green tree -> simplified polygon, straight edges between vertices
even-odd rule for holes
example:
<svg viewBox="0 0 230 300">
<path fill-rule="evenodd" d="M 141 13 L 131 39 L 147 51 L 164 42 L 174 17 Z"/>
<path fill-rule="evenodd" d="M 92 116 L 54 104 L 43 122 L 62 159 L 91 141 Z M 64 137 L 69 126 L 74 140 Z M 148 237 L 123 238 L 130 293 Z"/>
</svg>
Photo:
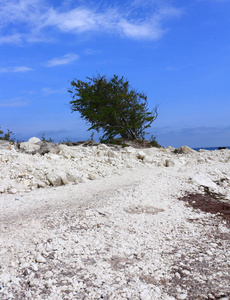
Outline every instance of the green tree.
<svg viewBox="0 0 230 300">
<path fill-rule="evenodd" d="M 89 82 L 84 82 L 76 79 L 71 82 L 71 89 L 67 92 L 71 93 L 72 99 L 70 102 L 72 112 L 76 111 L 80 112 L 82 118 L 92 125 L 88 130 L 104 131 L 101 141 L 107 142 L 111 140 L 116 136 L 120 136 L 125 139 L 131 140 L 145 137 L 145 129 L 151 126 L 152 122 L 158 117 L 157 106 L 150 112 L 147 107 L 147 97 L 145 94 L 137 92 L 132 88 L 130 86 L 128 81 L 125 81 L 123 77 L 119 78 L 118 76 L 114 75 L 112 79 L 108 80 L 105 76 L 99 76 L 92 78 L 87 78 Z"/>
</svg>

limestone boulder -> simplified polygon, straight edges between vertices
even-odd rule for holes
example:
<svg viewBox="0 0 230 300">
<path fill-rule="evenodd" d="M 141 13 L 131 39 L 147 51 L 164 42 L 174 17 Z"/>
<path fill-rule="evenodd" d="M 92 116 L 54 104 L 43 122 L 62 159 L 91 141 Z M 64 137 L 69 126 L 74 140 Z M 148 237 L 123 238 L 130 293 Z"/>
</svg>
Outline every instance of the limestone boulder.
<svg viewBox="0 0 230 300">
<path fill-rule="evenodd" d="M 147 154 L 143 151 L 139 151 L 136 153 L 136 157 L 141 160 L 145 160 L 144 159 L 146 155 Z"/>
<path fill-rule="evenodd" d="M 176 152 L 180 154 L 192 154 L 196 153 L 196 151 L 186 146 L 182 146 L 182 147 L 175 149 Z"/>
<path fill-rule="evenodd" d="M 211 190 L 215 190 L 217 189 L 217 185 L 216 184 L 207 174 L 198 172 L 199 173 L 194 174 L 190 179 L 190 183 L 191 182 L 197 185 L 207 187 L 213 189 Z"/>
<path fill-rule="evenodd" d="M 20 143 L 20 149 L 22 152 L 29 153 L 33 153 L 35 151 L 40 149 L 42 141 L 36 138 L 31 138 L 28 142 L 24 142 Z M 31 140 L 31 142 L 29 141 Z"/>
<path fill-rule="evenodd" d="M 28 142 L 28 143 L 33 144 L 35 144 L 41 142 L 41 140 L 40 139 L 36 137 L 33 137 L 29 139 Z"/>
<path fill-rule="evenodd" d="M 20 143 L 19 148 L 21 152 L 24 152 L 30 154 L 34 154 L 39 153 L 37 154 L 43 155 L 50 152 L 55 148 L 58 146 L 54 143 L 41 141 L 40 139 L 36 137 L 33 137 L 29 139 L 28 142 L 24 142 Z"/>
</svg>

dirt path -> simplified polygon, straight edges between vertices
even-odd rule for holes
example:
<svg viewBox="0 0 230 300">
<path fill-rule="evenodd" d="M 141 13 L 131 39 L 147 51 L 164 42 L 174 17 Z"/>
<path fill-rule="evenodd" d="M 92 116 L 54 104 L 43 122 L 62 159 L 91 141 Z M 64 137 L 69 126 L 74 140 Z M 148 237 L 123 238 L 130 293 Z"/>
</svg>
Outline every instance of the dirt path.
<svg viewBox="0 0 230 300">
<path fill-rule="evenodd" d="M 194 187 L 188 183 L 188 174 L 172 168 L 157 168 L 144 166 L 138 169 L 123 171 L 121 175 L 115 175 L 102 179 L 76 185 L 37 190 L 32 192 L 13 195 L 0 195 L 1 211 L 1 227 L 0 298 L 4 300 L 13 299 L 125 299 L 161 300 L 186 299 L 230 299 L 229 251 L 230 247 L 229 229 L 220 217 L 195 210 L 177 199 L 183 196 L 185 191 L 194 192 Z"/>
</svg>

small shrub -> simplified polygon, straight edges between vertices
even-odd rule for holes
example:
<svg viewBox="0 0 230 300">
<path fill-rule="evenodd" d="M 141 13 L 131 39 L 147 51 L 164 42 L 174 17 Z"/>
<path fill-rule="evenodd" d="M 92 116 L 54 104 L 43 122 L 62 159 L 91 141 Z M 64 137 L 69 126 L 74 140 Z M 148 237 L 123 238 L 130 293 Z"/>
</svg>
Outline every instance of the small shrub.
<svg viewBox="0 0 230 300">
<path fill-rule="evenodd" d="M 173 153 L 176 154 L 181 154 L 181 151 L 178 149 L 174 149 Z"/>
<path fill-rule="evenodd" d="M 152 135 L 150 139 L 150 141 L 149 141 L 151 146 L 154 147 L 160 148 L 162 146 L 156 141 L 156 137 Z"/>
<path fill-rule="evenodd" d="M 46 139 L 45 135 L 43 132 L 41 139 L 45 144 L 47 142 L 54 143 L 54 140 L 50 138 L 48 139 Z"/>
<path fill-rule="evenodd" d="M 0 135 L 4 135 L 2 136 L 0 136 L 0 140 L 4 140 L 14 142 L 14 139 L 10 136 L 14 135 L 14 133 L 8 129 L 7 128 L 7 132 L 5 134 L 1 129 L 0 131 Z"/>
</svg>

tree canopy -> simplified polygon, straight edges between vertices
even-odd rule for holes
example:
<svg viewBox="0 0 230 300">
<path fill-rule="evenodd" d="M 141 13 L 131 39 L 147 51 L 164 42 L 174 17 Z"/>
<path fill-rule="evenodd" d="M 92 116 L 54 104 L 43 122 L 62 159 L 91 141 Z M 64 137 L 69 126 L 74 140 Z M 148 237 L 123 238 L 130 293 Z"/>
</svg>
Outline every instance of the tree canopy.
<svg viewBox="0 0 230 300">
<path fill-rule="evenodd" d="M 143 93 L 140 93 L 131 88 L 128 81 L 125 81 L 123 77 L 119 78 L 116 74 L 110 80 L 103 76 L 99 76 L 91 78 L 87 78 L 87 82 L 74 79 L 71 83 L 71 89 L 67 92 L 71 93 L 72 99 L 70 102 L 72 112 L 76 111 L 80 112 L 82 118 L 92 125 L 88 130 L 103 131 L 102 141 L 107 141 L 112 140 L 115 136 L 120 136 L 125 139 L 132 140 L 144 137 L 146 129 L 150 127 L 152 123 L 157 117 L 157 106 L 151 111 L 148 110 L 147 96 Z"/>
</svg>

